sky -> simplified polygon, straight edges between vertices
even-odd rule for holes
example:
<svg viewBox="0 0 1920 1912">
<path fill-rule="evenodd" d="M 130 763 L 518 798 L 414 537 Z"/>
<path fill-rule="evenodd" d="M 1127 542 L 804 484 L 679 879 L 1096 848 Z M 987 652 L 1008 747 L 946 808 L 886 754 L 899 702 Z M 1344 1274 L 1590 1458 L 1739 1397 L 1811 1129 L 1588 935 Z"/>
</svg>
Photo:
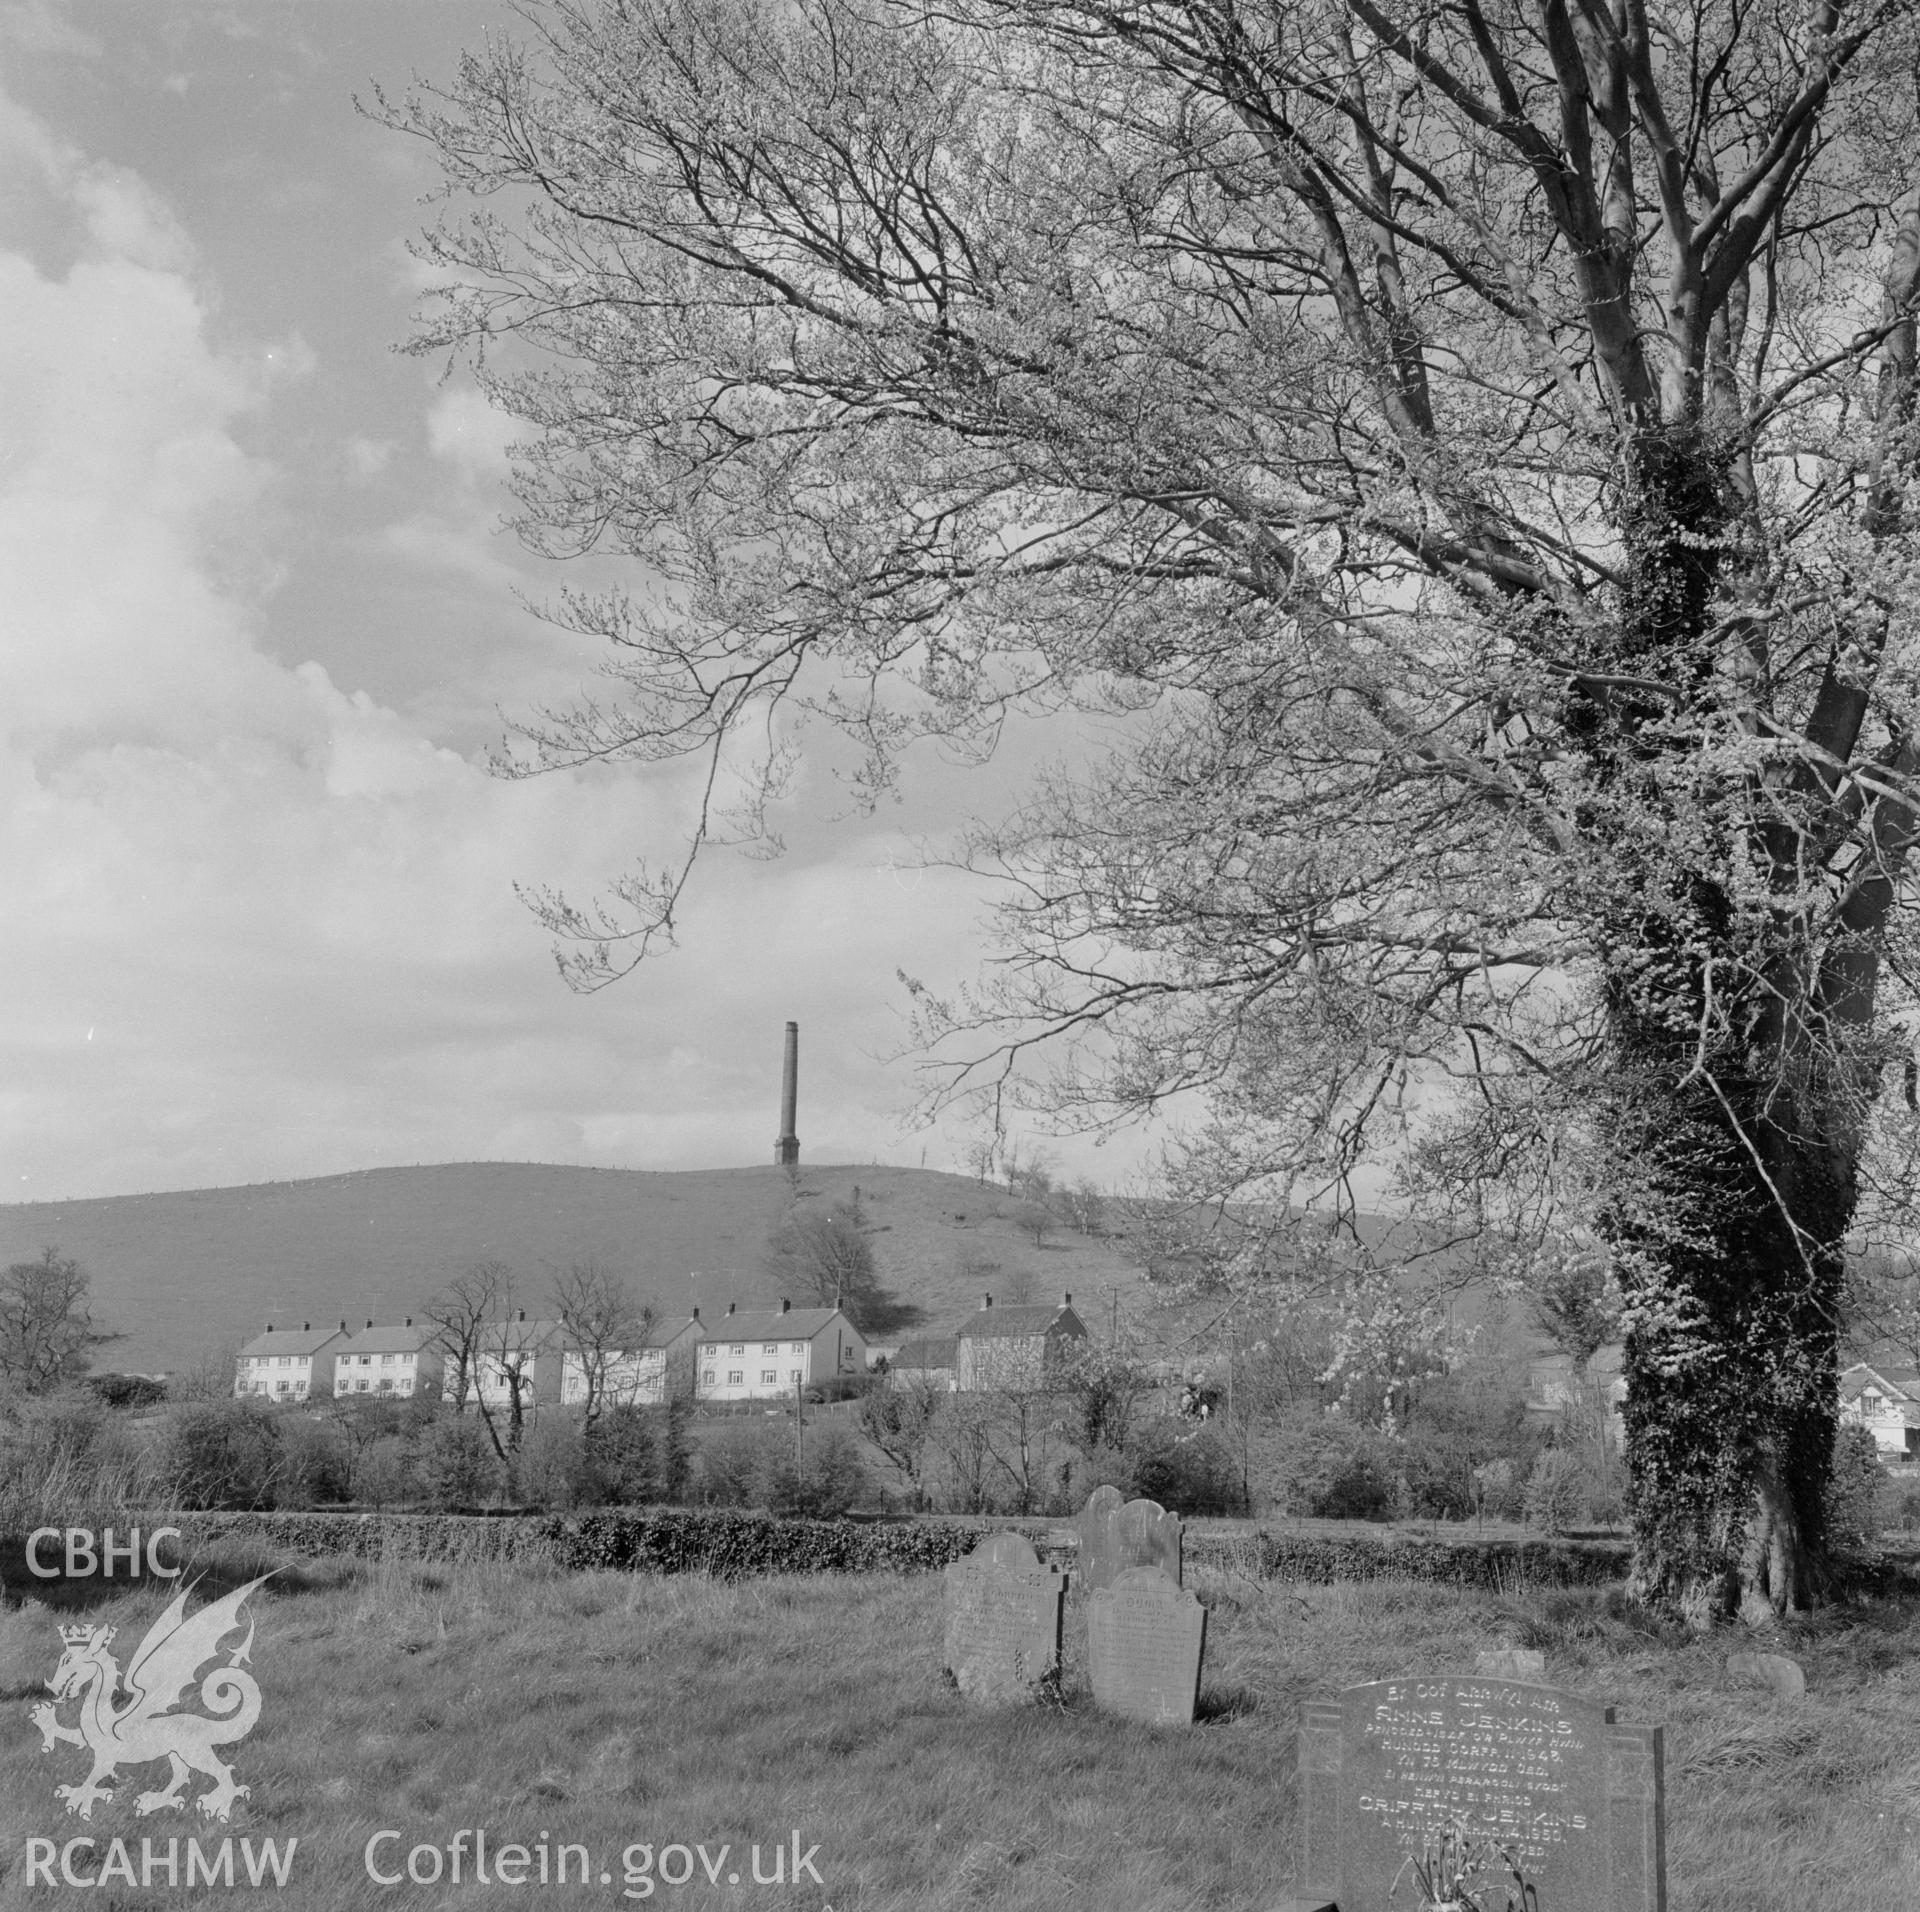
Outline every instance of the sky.
<svg viewBox="0 0 1920 1912">
<path fill-rule="evenodd" d="M 983 889 L 919 859 L 970 811 L 999 811 L 1058 735 L 1018 729 L 986 772 L 914 757 L 899 806 L 861 817 L 820 767 L 803 772 L 782 815 L 786 857 L 712 856 L 699 871 L 679 949 L 608 990 L 571 993 L 514 885 L 551 885 L 589 901 L 647 852 L 672 846 L 688 815 L 684 770 L 626 768 L 503 782 L 486 767 L 507 723 L 590 687 L 598 656 L 527 609 L 567 580 L 505 530 L 508 425 L 455 369 L 398 352 L 424 279 L 406 244 L 430 220 L 431 156 L 356 112 L 355 99 L 452 74 L 461 49 L 513 23 L 493 0 L 0 0 L 0 1048 L 0 1201 L 61 1199 L 286 1179 L 398 1164 L 495 1159 L 668 1169 L 771 1160 L 784 1021 L 800 1023 L 802 1160 L 964 1167 L 972 1130 L 905 1123 L 919 1092 L 898 971 L 950 991 L 986 959 Z M 1130 1182 L 1153 1142 L 1032 1138 L 1066 1173 Z"/>
</svg>

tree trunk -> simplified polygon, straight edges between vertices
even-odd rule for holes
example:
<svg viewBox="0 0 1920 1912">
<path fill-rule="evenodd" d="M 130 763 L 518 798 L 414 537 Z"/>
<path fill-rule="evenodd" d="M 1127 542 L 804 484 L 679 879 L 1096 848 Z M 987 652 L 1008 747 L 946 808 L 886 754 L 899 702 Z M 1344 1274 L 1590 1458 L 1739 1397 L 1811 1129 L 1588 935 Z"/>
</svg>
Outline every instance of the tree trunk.
<svg viewBox="0 0 1920 1912">
<path fill-rule="evenodd" d="M 1737 1613 L 1752 1623 L 1818 1603 L 1829 1589 L 1826 1500 L 1837 1419 L 1838 1314 L 1843 1272 L 1843 1238 L 1852 1210 L 1852 1175 L 1833 1172 L 1820 1136 L 1786 1134 L 1757 1094 L 1737 1127 L 1723 1108 L 1703 1109 L 1697 1082 L 1669 1100 L 1647 1215 L 1666 1214 L 1665 1226 L 1630 1226 L 1617 1244 L 1631 1325 L 1626 1344 L 1626 1428 L 1635 1547 L 1632 1586 L 1637 1596 L 1677 1610 L 1696 1629 Z"/>
<path fill-rule="evenodd" d="M 1753 770 L 1715 773 L 1694 753 L 1728 713 L 1716 707 L 1713 608 L 1738 531 L 1739 502 L 1726 480 L 1726 458 L 1697 432 L 1674 428 L 1641 437 L 1624 522 L 1630 577 L 1613 667 L 1656 689 L 1594 709 L 1583 727 L 1596 789 L 1593 817 L 1616 847 L 1612 892 L 1600 909 L 1616 1070 L 1611 1128 L 1620 1189 L 1608 1224 L 1627 1313 L 1625 1409 L 1637 1594 L 1678 1611 L 1696 1628 L 1741 1611 L 1752 1621 L 1817 1602 L 1828 1588 L 1826 1499 L 1837 1418 L 1837 1343 L 1846 1233 L 1856 1204 L 1858 1133 L 1857 1004 L 1831 1004 L 1800 859 L 1817 835 L 1820 793 L 1760 785 Z"/>
</svg>

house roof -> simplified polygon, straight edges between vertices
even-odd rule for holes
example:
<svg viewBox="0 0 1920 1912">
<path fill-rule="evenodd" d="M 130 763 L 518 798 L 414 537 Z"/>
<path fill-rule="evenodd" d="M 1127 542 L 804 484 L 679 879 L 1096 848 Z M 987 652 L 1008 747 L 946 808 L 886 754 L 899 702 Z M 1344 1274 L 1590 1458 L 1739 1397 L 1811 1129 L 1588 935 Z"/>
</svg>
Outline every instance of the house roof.
<svg viewBox="0 0 1920 1912">
<path fill-rule="evenodd" d="M 304 1326 L 300 1329 L 269 1329 L 245 1344 L 240 1350 L 240 1358 L 245 1359 L 266 1356 L 309 1356 L 334 1341 L 343 1339 L 341 1330 L 336 1326 L 312 1327 Z"/>
<path fill-rule="evenodd" d="M 342 1356 L 353 1354 L 417 1353 L 433 1339 L 435 1331 L 431 1326 L 374 1324 L 349 1334 L 336 1352 Z"/>
<path fill-rule="evenodd" d="M 815 1308 L 782 1310 L 756 1310 L 700 1319 L 699 1326 L 701 1339 L 721 1343 L 755 1340 L 810 1340 L 837 1321 L 842 1322 L 850 1333 L 858 1334 L 839 1309 Z"/>
<path fill-rule="evenodd" d="M 951 1369 L 957 1364 L 957 1338 L 953 1336 L 917 1338 L 903 1343 L 891 1359 L 890 1368 L 894 1371 L 909 1368 L 924 1369 Z"/>
<path fill-rule="evenodd" d="M 1063 1304 L 1036 1304 L 981 1308 L 956 1329 L 956 1338 L 1032 1338 L 1058 1330 L 1085 1337 L 1086 1329 L 1070 1306 Z"/>
<path fill-rule="evenodd" d="M 1843 1399 L 1853 1399 L 1870 1386 L 1878 1386 L 1893 1396 L 1920 1404 L 1920 1370 L 1910 1366 L 1857 1363 L 1845 1370 L 1841 1376 L 1840 1392 Z"/>
<path fill-rule="evenodd" d="M 668 1349 L 690 1332 L 700 1332 L 706 1325 L 689 1315 L 670 1319 L 655 1319 L 641 1343 L 642 1348 L 655 1350 Z"/>
</svg>

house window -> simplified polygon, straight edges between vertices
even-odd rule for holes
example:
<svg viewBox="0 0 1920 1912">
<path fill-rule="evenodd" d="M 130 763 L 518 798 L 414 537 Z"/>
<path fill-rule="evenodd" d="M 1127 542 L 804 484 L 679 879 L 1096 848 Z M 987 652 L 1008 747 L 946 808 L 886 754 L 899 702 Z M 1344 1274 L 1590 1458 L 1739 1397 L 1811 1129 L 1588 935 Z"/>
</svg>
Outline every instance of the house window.
<svg viewBox="0 0 1920 1912">
<path fill-rule="evenodd" d="M 709 1385 L 713 1384 L 715 1377 L 714 1370 L 710 1369 L 706 1369 L 703 1373 L 703 1383 Z"/>
<path fill-rule="evenodd" d="M 777 1370 L 762 1370 L 762 1385 L 770 1385 L 777 1384 Z"/>
<path fill-rule="evenodd" d="M 744 1344 L 730 1344 L 729 1352 L 733 1355 L 738 1356 L 744 1354 Z"/>
<path fill-rule="evenodd" d="M 790 1382 L 797 1384 L 803 1380 L 803 1371 L 797 1368 L 790 1370 L 789 1377 Z"/>
<path fill-rule="evenodd" d="M 1880 1413 L 1884 1404 L 1882 1398 L 1876 1393 L 1870 1390 L 1863 1393 L 1860 1398 L 1860 1405 L 1863 1412 L 1868 1415 L 1876 1415 Z"/>
<path fill-rule="evenodd" d="M 354 1387 L 355 1391 L 367 1391 L 369 1387 L 369 1382 L 365 1379 L 357 1379 L 354 1383 Z"/>
<path fill-rule="evenodd" d="M 794 1342 L 789 1345 L 789 1351 L 796 1355 L 804 1353 L 806 1345 L 804 1342 Z"/>
<path fill-rule="evenodd" d="M 739 1385 L 742 1381 L 742 1375 L 740 1371 L 735 1370 L 728 1373 L 728 1385 Z"/>
<path fill-rule="evenodd" d="M 381 1359 L 382 1365 L 392 1365 L 395 1361 L 397 1357 L 393 1354 L 389 1353 L 382 1355 Z"/>
<path fill-rule="evenodd" d="M 284 1378 L 279 1379 L 276 1385 L 278 1391 L 287 1391 L 291 1384 L 288 1378 Z"/>
<path fill-rule="evenodd" d="M 763 1344 L 763 1357 L 770 1358 L 777 1356 L 779 1352 L 779 1346 L 777 1342 Z"/>
</svg>

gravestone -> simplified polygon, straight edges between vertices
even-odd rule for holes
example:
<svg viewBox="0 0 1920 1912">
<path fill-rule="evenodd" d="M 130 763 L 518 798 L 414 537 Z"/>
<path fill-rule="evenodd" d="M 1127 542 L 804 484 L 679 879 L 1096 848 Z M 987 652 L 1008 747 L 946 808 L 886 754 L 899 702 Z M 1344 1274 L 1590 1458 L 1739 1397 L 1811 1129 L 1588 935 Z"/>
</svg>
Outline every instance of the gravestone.
<svg viewBox="0 0 1920 1912">
<path fill-rule="evenodd" d="M 1539 1650 L 1508 1648 L 1481 1650 L 1476 1654 L 1475 1671 L 1478 1676 L 1535 1682 L 1543 1681 L 1545 1673 L 1545 1656 Z"/>
<path fill-rule="evenodd" d="M 1081 1585 L 1088 1593 L 1112 1584 L 1120 1573 L 1135 1566 L 1157 1566 L 1166 1571 L 1178 1586 L 1182 1581 L 1182 1531 L 1180 1518 L 1151 1500 L 1139 1499 L 1123 1503 L 1116 1489 L 1102 1486 L 1091 1496 L 1079 1519 L 1080 1540 L 1078 1570 Z"/>
<path fill-rule="evenodd" d="M 1194 1716 L 1204 1648 L 1206 1612 L 1194 1595 L 1184 1592 L 1161 1567 L 1134 1567 L 1121 1572 L 1111 1585 L 1095 1590 L 1088 1602 L 1089 1675 L 1096 1703 L 1102 1710 L 1147 1723 L 1191 1725 Z"/>
<path fill-rule="evenodd" d="M 1768 1687 L 1781 1699 L 1797 1699 L 1805 1696 L 1806 1684 L 1804 1672 L 1797 1662 L 1786 1656 L 1761 1652 L 1736 1652 L 1728 1655 L 1727 1666 L 1729 1677 L 1743 1684 Z"/>
<path fill-rule="evenodd" d="M 1399 1912 L 1419 1899 L 1405 1861 L 1457 1819 L 1512 1851 L 1546 1912 L 1665 1912 L 1663 1729 L 1617 1723 L 1612 1709 L 1550 1686 L 1499 1679 L 1438 1677 L 1375 1682 L 1347 1689 L 1336 1700 L 1309 1702 L 1302 1709 L 1299 1752 L 1300 1817 L 1296 1891 L 1304 1902 L 1335 1901 L 1341 1912 Z"/>
<path fill-rule="evenodd" d="M 970 1554 L 945 1568 L 943 1592 L 944 1664 L 965 1697 L 987 1703 L 1012 1704 L 1033 1700 L 1058 1675 L 1066 1578 L 1057 1568 L 1042 1567 L 1031 1544 L 1020 1535 L 1004 1533 L 991 1536 Z"/>
</svg>

